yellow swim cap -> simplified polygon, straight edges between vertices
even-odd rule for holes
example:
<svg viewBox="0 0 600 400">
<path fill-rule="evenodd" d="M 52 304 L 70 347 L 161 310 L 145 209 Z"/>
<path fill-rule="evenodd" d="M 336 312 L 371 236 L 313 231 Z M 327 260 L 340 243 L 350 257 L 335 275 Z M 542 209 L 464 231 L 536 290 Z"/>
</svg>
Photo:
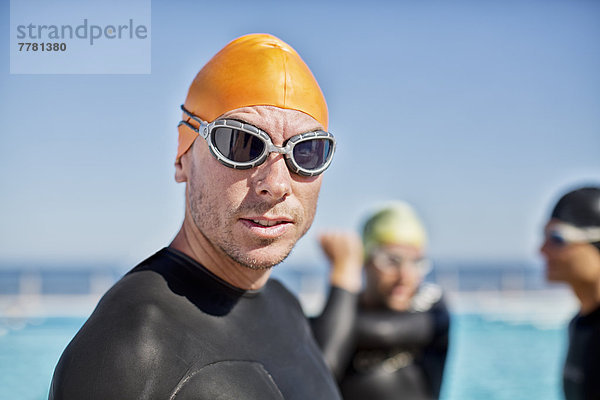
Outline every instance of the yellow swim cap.
<svg viewBox="0 0 600 400">
<path fill-rule="evenodd" d="M 411 245 L 421 249 L 425 247 L 426 241 L 426 233 L 424 228 L 416 213 L 409 204 L 402 202 L 396 201 L 376 211 L 366 222 L 363 229 L 363 241 L 365 249 L 365 255 L 369 255 L 374 249 L 382 245 L 397 244 Z"/>
<path fill-rule="evenodd" d="M 301 111 L 311 116 L 328 130 L 328 112 L 325 99 L 317 82 L 308 67 L 293 48 L 278 38 L 267 34 L 249 34 L 233 40 L 214 56 L 199 72 L 191 84 L 184 106 L 187 110 L 208 122 L 213 121 L 225 112 L 246 106 L 265 105 Z M 184 154 L 191 146 L 198 134 L 182 124 L 179 128 L 179 144 L 177 158 Z M 197 126 L 197 122 L 192 120 L 184 114 L 183 120 Z"/>
</svg>

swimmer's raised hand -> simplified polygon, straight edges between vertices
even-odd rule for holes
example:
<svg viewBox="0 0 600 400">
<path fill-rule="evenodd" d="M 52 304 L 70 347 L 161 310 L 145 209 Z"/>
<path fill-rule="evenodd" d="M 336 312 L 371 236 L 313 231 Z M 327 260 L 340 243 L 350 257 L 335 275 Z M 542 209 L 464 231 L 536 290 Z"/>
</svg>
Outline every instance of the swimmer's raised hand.
<svg viewBox="0 0 600 400">
<path fill-rule="evenodd" d="M 323 250 L 330 263 L 330 280 L 332 285 L 355 293 L 360 291 L 362 284 L 363 254 L 363 247 L 361 239 L 358 234 L 351 232 L 327 232 L 320 235 L 319 240 Z"/>
</svg>

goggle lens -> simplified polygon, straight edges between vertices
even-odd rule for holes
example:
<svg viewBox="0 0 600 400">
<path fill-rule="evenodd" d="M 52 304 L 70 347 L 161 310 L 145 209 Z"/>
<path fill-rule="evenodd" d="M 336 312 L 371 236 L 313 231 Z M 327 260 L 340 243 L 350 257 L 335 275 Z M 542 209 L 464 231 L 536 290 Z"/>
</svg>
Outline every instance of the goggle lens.
<svg viewBox="0 0 600 400">
<path fill-rule="evenodd" d="M 372 261 L 374 266 L 382 272 L 394 272 L 405 266 L 409 266 L 425 273 L 430 269 L 430 261 L 426 258 L 412 258 L 397 254 L 392 254 L 385 252 L 378 252 L 373 255 Z"/>
<path fill-rule="evenodd" d="M 265 142 L 260 138 L 247 132 L 233 128 L 221 127 L 217 127 L 212 130 L 211 140 L 214 147 L 226 158 L 234 162 L 245 163 L 251 162 L 259 158 L 263 153 L 265 149 Z"/>
<path fill-rule="evenodd" d="M 332 147 L 332 141 L 327 139 L 319 138 L 313 138 L 297 143 L 293 150 L 293 157 L 296 163 L 302 168 L 308 170 L 317 170 L 323 167 L 330 158 Z"/>
<path fill-rule="evenodd" d="M 567 244 L 567 241 L 559 232 L 551 231 L 547 233 L 547 240 L 552 244 L 556 246 L 563 246 Z"/>
</svg>

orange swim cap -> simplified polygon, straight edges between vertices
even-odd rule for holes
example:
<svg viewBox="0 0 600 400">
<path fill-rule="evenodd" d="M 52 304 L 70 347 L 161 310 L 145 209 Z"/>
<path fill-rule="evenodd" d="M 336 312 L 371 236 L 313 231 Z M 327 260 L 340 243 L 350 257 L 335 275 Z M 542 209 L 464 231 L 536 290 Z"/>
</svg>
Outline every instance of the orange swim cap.
<svg viewBox="0 0 600 400">
<path fill-rule="evenodd" d="M 233 40 L 214 56 L 198 73 L 191 85 L 184 105 L 187 110 L 208 122 L 213 121 L 225 112 L 246 106 L 265 105 L 301 111 L 311 116 L 328 130 L 328 112 L 325 99 L 317 82 L 308 67 L 293 48 L 278 38 L 267 34 L 249 34 Z M 179 125 L 179 142 L 177 159 L 189 149 L 198 135 L 193 131 L 184 125 Z M 183 119 L 194 126 L 199 125 L 184 114 Z"/>
</svg>

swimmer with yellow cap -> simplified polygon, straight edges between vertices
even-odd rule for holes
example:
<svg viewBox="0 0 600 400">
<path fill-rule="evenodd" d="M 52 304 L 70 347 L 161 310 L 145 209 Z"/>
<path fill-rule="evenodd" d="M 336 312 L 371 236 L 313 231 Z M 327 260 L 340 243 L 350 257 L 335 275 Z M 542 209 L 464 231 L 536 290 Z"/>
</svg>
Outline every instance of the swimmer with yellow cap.
<svg viewBox="0 0 600 400">
<path fill-rule="evenodd" d="M 343 398 L 347 400 L 363 399 L 388 400 L 399 398 L 416 399 L 439 399 L 448 345 L 449 315 L 440 287 L 423 281 L 430 268 L 426 255 L 427 236 L 424 226 L 414 209 L 408 203 L 396 201 L 379 208 L 368 217 L 364 225 L 362 239 L 357 234 L 344 232 L 334 232 L 321 235 L 321 245 L 331 264 L 330 293 L 323 315 L 319 319 L 318 340 L 328 343 L 327 349 L 338 349 L 326 353 L 330 366 L 338 378 Z M 331 329 L 336 325 L 326 319 L 342 313 L 351 323 L 345 323 L 346 336 Z M 339 289 L 341 282 L 352 282 L 355 293 L 363 289 L 358 301 Z M 347 313 L 347 303 L 354 305 L 354 313 Z M 363 263 L 366 280 L 361 288 Z M 350 336 L 351 341 L 343 341 Z"/>
<path fill-rule="evenodd" d="M 203 67 L 193 81 L 182 109 L 175 177 L 177 181 L 186 183 L 184 222 L 172 243 L 141 263 L 114 285 L 63 354 L 54 375 L 49 399 L 215 399 L 342 399 L 312 334 L 298 301 L 283 285 L 269 278 L 272 267 L 282 261 L 312 224 L 324 170 L 331 164 L 336 140 L 328 131 L 327 105 L 314 76 L 295 50 L 275 36 L 253 33 L 230 42 Z"/>
<path fill-rule="evenodd" d="M 387 204 L 374 211 L 366 221 L 363 228 L 362 245 L 356 235 L 347 233 L 324 234 L 321 243 L 333 266 L 348 264 L 354 265 L 353 271 L 357 270 L 356 265 L 365 263 L 367 280 L 363 295 L 367 303 L 402 311 L 410 309 L 412 299 L 429 269 L 429 262 L 425 256 L 427 236 L 424 226 L 412 206 L 404 202 L 396 201 Z M 358 277 L 356 272 L 336 273 L 348 279 L 353 276 Z M 361 252 L 350 252 L 350 248 L 360 248 Z M 337 258 L 342 258 L 348 261 L 340 262 Z M 348 259 L 351 255 L 354 259 L 351 263 Z M 342 251 L 341 246 L 348 247 Z M 359 286 L 355 282 L 355 290 Z"/>
<path fill-rule="evenodd" d="M 376 304 L 384 304 L 391 309 L 402 311 L 410 309 L 414 297 L 425 275 L 429 272 L 430 266 L 429 262 L 425 255 L 427 236 L 423 225 L 413 208 L 409 204 L 402 202 L 394 202 L 384 207 L 372 215 L 366 222 L 363 229 L 363 240 L 367 265 L 367 286 L 364 294 L 367 300 Z"/>
</svg>

